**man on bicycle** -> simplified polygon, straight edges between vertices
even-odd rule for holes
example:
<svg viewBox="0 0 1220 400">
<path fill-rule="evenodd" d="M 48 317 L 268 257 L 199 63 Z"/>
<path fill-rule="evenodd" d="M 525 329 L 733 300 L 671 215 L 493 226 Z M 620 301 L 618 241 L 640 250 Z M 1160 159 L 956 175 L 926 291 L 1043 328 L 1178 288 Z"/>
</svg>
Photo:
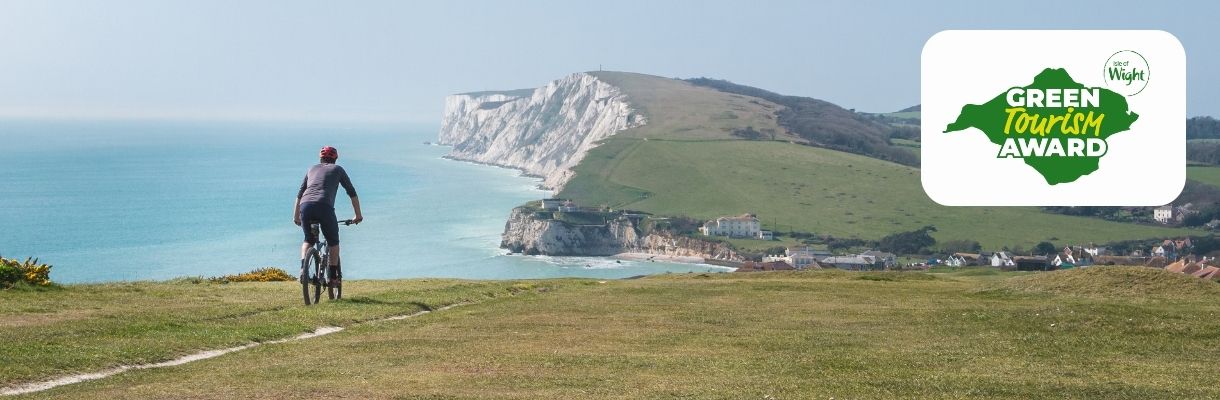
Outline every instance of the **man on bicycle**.
<svg viewBox="0 0 1220 400">
<path fill-rule="evenodd" d="M 318 240 L 309 225 L 318 223 L 329 247 L 330 261 L 330 275 L 341 281 L 340 244 L 338 230 L 338 222 L 334 208 L 334 204 L 338 188 L 341 184 L 350 198 L 356 217 L 351 221 L 357 225 L 363 220 L 359 200 L 356 192 L 345 170 L 336 164 L 338 153 L 334 147 L 326 146 L 320 150 L 320 163 L 310 167 L 300 187 L 294 209 L 294 223 L 302 227 L 305 237 L 301 250 L 302 268 L 304 268 L 308 251 Z"/>
</svg>

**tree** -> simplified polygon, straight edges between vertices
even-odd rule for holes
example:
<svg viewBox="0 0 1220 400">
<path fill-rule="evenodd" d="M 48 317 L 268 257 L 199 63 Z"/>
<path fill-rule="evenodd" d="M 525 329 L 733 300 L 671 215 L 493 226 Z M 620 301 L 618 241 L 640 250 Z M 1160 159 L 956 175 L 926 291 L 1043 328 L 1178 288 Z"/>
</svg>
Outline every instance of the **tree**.
<svg viewBox="0 0 1220 400">
<path fill-rule="evenodd" d="M 1054 244 L 1046 241 L 1042 241 L 1036 245 L 1032 250 L 1033 254 L 1040 255 L 1047 255 L 1055 253 L 1057 249 Z"/>
<path fill-rule="evenodd" d="M 899 254 L 922 254 L 927 252 L 927 248 L 935 244 L 935 239 L 931 237 L 930 232 L 936 232 L 936 227 L 929 225 L 913 231 L 896 233 L 884 237 L 878 242 L 878 247 L 883 251 Z"/>
</svg>

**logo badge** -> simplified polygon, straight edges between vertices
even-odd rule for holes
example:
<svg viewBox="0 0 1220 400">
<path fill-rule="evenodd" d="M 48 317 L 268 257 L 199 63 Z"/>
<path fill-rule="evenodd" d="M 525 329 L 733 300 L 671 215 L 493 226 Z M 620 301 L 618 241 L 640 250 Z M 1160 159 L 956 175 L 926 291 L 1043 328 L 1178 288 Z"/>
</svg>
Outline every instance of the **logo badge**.
<svg viewBox="0 0 1220 400">
<path fill-rule="evenodd" d="M 921 174 L 925 192 L 935 201 L 944 205 L 1099 206 L 1146 206 L 1170 203 L 1180 193 L 1185 181 L 1185 54 L 1178 40 L 1163 31 L 944 31 L 927 40 L 922 57 Z M 1152 82 L 1150 64 L 1157 64 L 1157 81 Z"/>
<path fill-rule="evenodd" d="M 1106 62 L 1104 72 L 1106 85 L 1109 89 L 1127 96 L 1133 96 L 1141 92 L 1147 85 L 1151 74 L 1147 60 L 1137 52 L 1129 50 L 1124 50 L 1114 53 Z"/>
</svg>

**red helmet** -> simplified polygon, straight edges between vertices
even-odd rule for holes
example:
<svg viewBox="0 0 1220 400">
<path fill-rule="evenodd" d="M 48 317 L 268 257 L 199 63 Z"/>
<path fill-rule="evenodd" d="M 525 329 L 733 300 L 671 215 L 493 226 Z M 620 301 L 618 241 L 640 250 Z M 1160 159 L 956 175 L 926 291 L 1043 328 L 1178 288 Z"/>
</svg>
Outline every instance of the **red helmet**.
<svg viewBox="0 0 1220 400">
<path fill-rule="evenodd" d="M 338 153 L 337 149 L 331 146 L 324 146 L 320 151 L 320 157 L 323 158 L 338 159 Z"/>
</svg>

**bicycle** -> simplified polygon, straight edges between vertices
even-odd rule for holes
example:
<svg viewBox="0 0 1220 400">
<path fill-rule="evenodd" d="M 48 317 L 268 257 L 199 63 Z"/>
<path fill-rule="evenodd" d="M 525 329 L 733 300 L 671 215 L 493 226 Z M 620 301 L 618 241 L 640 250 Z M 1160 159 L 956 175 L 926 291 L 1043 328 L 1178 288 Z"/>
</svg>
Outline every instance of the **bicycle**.
<svg viewBox="0 0 1220 400">
<path fill-rule="evenodd" d="M 299 279 L 302 286 L 302 291 L 305 305 L 317 304 L 320 300 L 322 287 L 326 286 L 329 300 L 342 299 L 342 286 L 341 271 L 331 271 L 329 267 L 329 247 L 324 238 L 320 234 L 320 223 L 311 223 L 310 228 L 314 237 L 318 238 L 317 242 L 309 249 L 302 267 Z M 355 222 L 351 219 L 338 222 L 345 226 L 350 226 Z M 310 288 L 311 283 L 313 287 L 313 298 L 311 303 Z"/>
</svg>

